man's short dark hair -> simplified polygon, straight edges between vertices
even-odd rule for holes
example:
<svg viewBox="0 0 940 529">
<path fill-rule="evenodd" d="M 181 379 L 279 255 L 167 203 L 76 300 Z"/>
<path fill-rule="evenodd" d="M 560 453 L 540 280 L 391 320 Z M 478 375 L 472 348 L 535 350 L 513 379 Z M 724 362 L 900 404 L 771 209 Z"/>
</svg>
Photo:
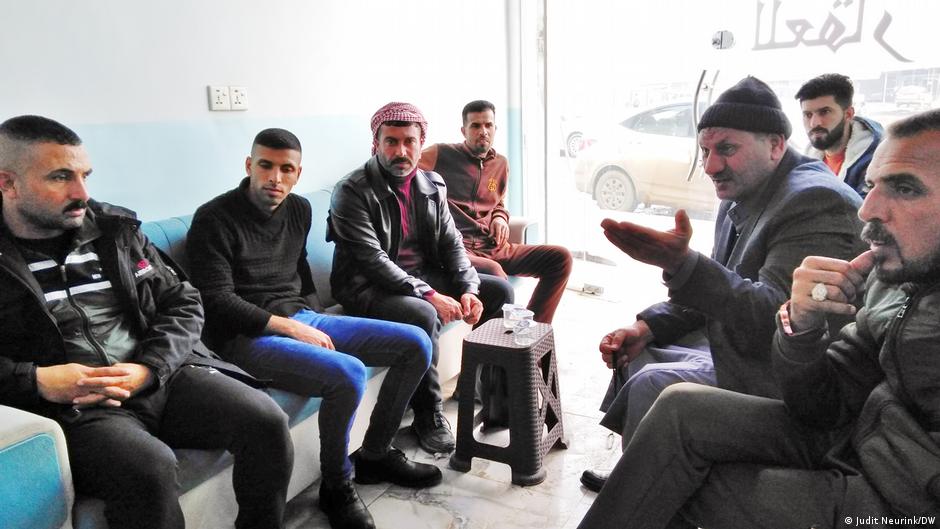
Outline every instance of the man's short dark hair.
<svg viewBox="0 0 940 529">
<path fill-rule="evenodd" d="M 495 104 L 485 100 L 476 100 L 468 103 L 463 107 L 462 114 L 462 123 L 467 124 L 467 117 L 469 113 L 482 112 L 489 110 L 496 114 Z"/>
<path fill-rule="evenodd" d="M 940 131 L 940 109 L 933 109 L 898 120 L 892 123 L 888 128 L 888 134 L 893 138 L 907 138 L 925 132 Z"/>
<path fill-rule="evenodd" d="M 287 149 L 302 152 L 300 141 L 292 132 L 279 128 L 269 128 L 263 130 L 257 134 L 252 145 L 259 145 L 268 148 L 278 150 L 283 150 Z"/>
<path fill-rule="evenodd" d="M 77 146 L 82 144 L 80 137 L 72 130 L 58 122 L 45 117 L 34 115 L 23 115 L 6 120 L 0 124 L 0 135 L 17 142 L 32 143 L 55 143 L 61 145 Z"/>
<path fill-rule="evenodd" d="M 854 89 L 853 84 L 847 76 L 833 73 L 818 76 L 806 82 L 798 91 L 795 96 L 800 102 L 825 96 L 833 96 L 837 104 L 844 110 L 853 105 Z"/>
</svg>

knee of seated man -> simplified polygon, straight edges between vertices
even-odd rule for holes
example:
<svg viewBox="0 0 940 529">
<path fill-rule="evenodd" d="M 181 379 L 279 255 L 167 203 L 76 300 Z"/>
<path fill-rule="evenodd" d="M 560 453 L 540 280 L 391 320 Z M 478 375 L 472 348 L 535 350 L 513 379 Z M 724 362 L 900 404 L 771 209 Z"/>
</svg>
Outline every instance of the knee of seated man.
<svg viewBox="0 0 940 529">
<path fill-rule="evenodd" d="M 566 275 L 570 275 L 573 265 L 573 259 L 569 250 L 561 246 L 555 246 L 554 245 L 547 247 L 552 250 L 552 254 L 555 259 L 557 268 Z"/>
<path fill-rule="evenodd" d="M 413 346 L 409 348 L 412 352 L 408 361 L 422 364 L 426 370 L 431 364 L 433 353 L 433 345 L 427 332 L 417 326 L 411 325 L 407 325 L 405 329 L 406 337 Z"/>
<path fill-rule="evenodd" d="M 263 439 L 281 435 L 289 435 L 288 425 L 289 419 L 287 415 L 267 393 L 257 390 L 255 398 L 244 399 L 242 411 L 235 417 L 231 417 L 232 421 L 240 421 L 238 424 L 243 431 L 254 434 Z"/>
<path fill-rule="evenodd" d="M 477 272 L 498 277 L 505 279 L 508 277 L 500 263 L 496 261 L 488 259 L 475 260 L 473 265 Z"/>
<path fill-rule="evenodd" d="M 488 299 L 482 299 L 485 311 L 500 311 L 503 303 L 512 303 L 514 300 L 514 289 L 512 285 L 507 279 L 492 277 L 487 280 L 489 281 L 485 292 L 481 285 L 481 296 L 485 295 Z"/>
<path fill-rule="evenodd" d="M 355 357 L 343 354 L 344 355 L 337 355 L 333 364 L 329 369 L 332 373 L 331 379 L 333 380 L 334 388 L 345 391 L 354 392 L 361 398 L 365 390 L 368 374 L 368 370 L 362 361 Z"/>
<path fill-rule="evenodd" d="M 702 417 L 703 397 L 709 393 L 715 391 L 715 388 L 691 382 L 681 382 L 668 386 L 662 391 L 654 404 L 653 409 L 658 413 L 675 414 L 683 418 L 696 417 Z"/>
<path fill-rule="evenodd" d="M 177 480 L 177 459 L 171 448 L 155 438 L 153 443 L 146 454 L 140 453 L 136 454 L 132 461 L 127 461 L 110 469 L 114 476 L 115 483 L 121 483 L 121 488 L 145 498 L 150 498 L 154 501 L 161 501 L 160 497 L 172 492 L 175 499 Z"/>
<path fill-rule="evenodd" d="M 660 393 L 669 387 L 679 383 L 690 381 L 689 379 L 683 377 L 683 371 L 674 369 L 673 367 L 666 367 L 661 364 L 654 363 L 645 366 L 633 375 L 630 380 L 630 387 L 631 392 L 647 392 Z"/>
<path fill-rule="evenodd" d="M 431 303 L 425 300 L 419 300 L 416 302 L 407 306 L 407 310 L 401 311 L 394 321 L 416 326 L 429 336 L 434 332 L 435 328 L 439 323 L 437 311 Z"/>
</svg>

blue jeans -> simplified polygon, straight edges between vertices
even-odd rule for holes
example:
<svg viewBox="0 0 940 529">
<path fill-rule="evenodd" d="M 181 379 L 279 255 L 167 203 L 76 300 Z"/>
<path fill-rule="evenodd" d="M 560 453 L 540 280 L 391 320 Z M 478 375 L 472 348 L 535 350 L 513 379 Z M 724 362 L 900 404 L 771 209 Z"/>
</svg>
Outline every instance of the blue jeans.
<svg viewBox="0 0 940 529">
<path fill-rule="evenodd" d="M 318 415 L 321 445 L 320 455 L 323 479 L 333 482 L 351 477 L 352 466 L 347 455 L 350 431 L 356 411 L 366 387 L 366 365 L 390 367 L 378 395 L 361 450 L 372 457 L 380 457 L 387 453 L 415 388 L 430 365 L 432 350 L 429 337 L 423 330 L 414 326 L 372 319 L 322 314 L 304 309 L 290 317 L 323 332 L 331 337 L 335 351 L 282 336 L 238 337 L 230 343 L 226 353 L 232 361 L 256 377 L 271 380 L 271 386 L 302 395 L 323 398 Z"/>
</svg>

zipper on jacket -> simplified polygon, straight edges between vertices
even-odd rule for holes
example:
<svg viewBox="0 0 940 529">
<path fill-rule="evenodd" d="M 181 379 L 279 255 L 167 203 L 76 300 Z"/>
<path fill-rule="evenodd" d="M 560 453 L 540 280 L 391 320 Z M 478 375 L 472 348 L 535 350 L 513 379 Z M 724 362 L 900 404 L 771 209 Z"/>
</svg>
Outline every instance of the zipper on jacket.
<svg viewBox="0 0 940 529">
<path fill-rule="evenodd" d="M 888 348 L 888 352 L 897 374 L 899 396 L 905 406 L 909 408 L 909 412 L 919 420 L 923 419 L 920 410 L 914 407 L 914 402 L 904 382 L 904 376 L 898 356 L 897 343 L 908 314 L 909 308 L 929 293 L 936 290 L 936 284 L 927 287 L 918 289 L 906 297 L 901 307 L 887 330 L 885 343 Z"/>
<path fill-rule="evenodd" d="M 472 211 L 475 212 L 477 211 L 476 204 L 476 199 L 480 190 L 480 185 L 482 185 L 484 173 L 484 163 L 483 159 L 478 159 L 479 171 L 476 189 L 471 197 Z"/>
<path fill-rule="evenodd" d="M 82 330 L 84 335 L 100 359 L 104 361 L 104 365 L 113 365 L 101 346 L 94 338 L 91 332 L 90 326 L 90 322 L 87 315 L 74 299 L 71 293 L 71 290 L 68 285 L 66 266 L 64 263 L 59 266 L 60 273 L 70 305 L 78 312 L 82 320 Z"/>
</svg>

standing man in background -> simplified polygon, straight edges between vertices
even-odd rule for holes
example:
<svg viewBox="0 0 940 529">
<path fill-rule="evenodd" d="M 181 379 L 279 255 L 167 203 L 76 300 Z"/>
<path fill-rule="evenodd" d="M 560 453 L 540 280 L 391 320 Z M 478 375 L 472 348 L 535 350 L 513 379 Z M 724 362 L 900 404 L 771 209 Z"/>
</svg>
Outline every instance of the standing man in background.
<svg viewBox="0 0 940 529">
<path fill-rule="evenodd" d="M 804 126 L 810 141 L 805 154 L 821 160 L 842 180 L 864 197 L 866 193 L 865 174 L 883 134 L 882 126 L 878 122 L 856 115 L 853 103 L 854 89 L 849 77 L 832 73 L 819 76 L 805 83 L 794 96 L 800 101 Z"/>
</svg>

